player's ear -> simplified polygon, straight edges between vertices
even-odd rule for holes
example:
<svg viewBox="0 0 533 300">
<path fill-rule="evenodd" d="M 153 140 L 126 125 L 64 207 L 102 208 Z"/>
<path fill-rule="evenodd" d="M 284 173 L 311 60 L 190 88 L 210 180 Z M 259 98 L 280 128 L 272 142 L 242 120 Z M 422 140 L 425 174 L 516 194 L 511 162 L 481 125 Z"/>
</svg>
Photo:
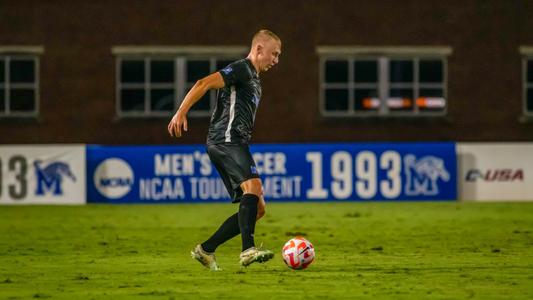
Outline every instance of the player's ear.
<svg viewBox="0 0 533 300">
<path fill-rule="evenodd" d="M 256 50 L 257 54 L 262 54 L 264 48 L 262 44 L 260 43 L 259 42 L 256 46 Z"/>
</svg>

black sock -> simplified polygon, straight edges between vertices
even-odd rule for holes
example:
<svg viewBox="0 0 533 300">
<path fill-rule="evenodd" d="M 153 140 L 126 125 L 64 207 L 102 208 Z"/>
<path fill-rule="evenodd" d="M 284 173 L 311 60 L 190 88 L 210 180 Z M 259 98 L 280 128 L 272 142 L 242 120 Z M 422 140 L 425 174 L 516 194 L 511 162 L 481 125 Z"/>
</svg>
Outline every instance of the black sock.
<svg viewBox="0 0 533 300">
<path fill-rule="evenodd" d="M 242 239 L 242 251 L 255 246 L 254 241 L 254 233 L 257 214 L 257 209 L 259 197 L 253 194 L 244 194 L 242 197 L 239 208 L 238 221 Z"/>
<path fill-rule="evenodd" d="M 218 246 L 222 244 L 240 233 L 238 213 L 233 214 L 235 215 L 230 216 L 208 240 L 201 244 L 204 251 L 209 252 L 214 252 Z"/>
</svg>

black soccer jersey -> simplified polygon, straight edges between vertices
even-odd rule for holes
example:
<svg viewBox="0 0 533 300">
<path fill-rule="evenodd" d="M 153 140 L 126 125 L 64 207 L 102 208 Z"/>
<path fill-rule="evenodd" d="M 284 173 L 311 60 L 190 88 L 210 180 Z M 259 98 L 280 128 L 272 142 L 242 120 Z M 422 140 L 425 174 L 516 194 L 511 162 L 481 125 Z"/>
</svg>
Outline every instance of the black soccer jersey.
<svg viewBox="0 0 533 300">
<path fill-rule="evenodd" d="M 210 145 L 224 143 L 229 143 L 246 144 L 250 141 L 256 113 L 260 101 L 261 93 L 261 89 L 259 77 L 254 67 L 249 59 L 241 59 L 230 64 L 219 71 L 225 83 L 224 88 L 218 90 L 217 101 L 211 120 L 206 144 Z"/>
</svg>

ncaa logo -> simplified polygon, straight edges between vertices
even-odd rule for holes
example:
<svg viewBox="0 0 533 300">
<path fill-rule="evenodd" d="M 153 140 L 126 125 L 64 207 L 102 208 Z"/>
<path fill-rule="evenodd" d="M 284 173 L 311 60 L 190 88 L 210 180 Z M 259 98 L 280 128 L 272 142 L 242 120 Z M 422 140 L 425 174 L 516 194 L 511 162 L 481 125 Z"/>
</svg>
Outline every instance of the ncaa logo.
<svg viewBox="0 0 533 300">
<path fill-rule="evenodd" d="M 126 195 L 131 189 L 134 182 L 134 174 L 129 164 L 123 160 L 118 158 L 110 158 L 101 162 L 95 170 L 93 181 L 96 188 L 100 194 L 108 198 L 117 199 Z"/>
</svg>

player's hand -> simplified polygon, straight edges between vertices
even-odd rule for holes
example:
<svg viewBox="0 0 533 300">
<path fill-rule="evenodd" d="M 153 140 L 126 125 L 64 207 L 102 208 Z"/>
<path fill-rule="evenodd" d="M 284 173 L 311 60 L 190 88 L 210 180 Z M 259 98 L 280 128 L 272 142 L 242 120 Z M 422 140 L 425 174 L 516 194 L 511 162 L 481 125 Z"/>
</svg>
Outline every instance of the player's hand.
<svg viewBox="0 0 533 300">
<path fill-rule="evenodd" d="M 187 131 L 188 129 L 186 114 L 179 110 L 178 110 L 171 120 L 168 125 L 168 131 L 170 135 L 170 136 L 174 136 L 178 138 L 181 137 L 182 133 L 182 127 L 184 131 Z"/>
</svg>

